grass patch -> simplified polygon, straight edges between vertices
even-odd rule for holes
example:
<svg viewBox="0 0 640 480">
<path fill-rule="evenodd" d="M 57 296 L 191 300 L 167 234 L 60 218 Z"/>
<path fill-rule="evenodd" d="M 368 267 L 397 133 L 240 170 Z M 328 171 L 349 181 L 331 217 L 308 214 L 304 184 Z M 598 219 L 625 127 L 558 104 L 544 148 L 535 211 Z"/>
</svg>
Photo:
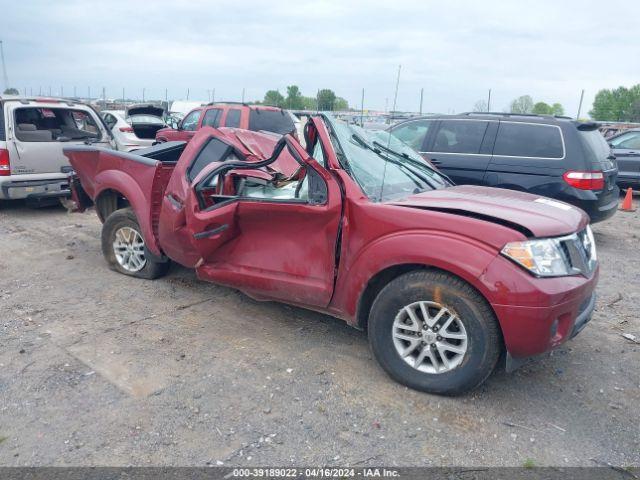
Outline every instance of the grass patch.
<svg viewBox="0 0 640 480">
<path fill-rule="evenodd" d="M 525 460 L 523 464 L 523 467 L 527 469 L 531 469 L 535 467 L 536 465 L 533 459 L 528 458 L 528 459 Z"/>
<path fill-rule="evenodd" d="M 7 440 L 10 438 L 6 436 L 1 436 L 0 434 L 0 444 L 1 444 Z"/>
</svg>

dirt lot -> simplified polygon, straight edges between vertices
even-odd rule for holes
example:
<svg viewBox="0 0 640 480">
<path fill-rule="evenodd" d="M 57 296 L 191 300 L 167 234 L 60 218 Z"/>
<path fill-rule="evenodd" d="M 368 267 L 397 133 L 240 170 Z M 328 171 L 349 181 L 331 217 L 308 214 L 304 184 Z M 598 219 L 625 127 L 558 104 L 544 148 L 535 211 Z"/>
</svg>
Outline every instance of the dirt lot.
<svg viewBox="0 0 640 480">
<path fill-rule="evenodd" d="M 594 227 L 602 266 L 598 305 L 593 321 L 579 336 L 556 352 L 512 374 L 497 372 L 477 391 L 463 398 L 444 398 L 413 392 L 391 381 L 374 362 L 364 334 L 330 317 L 275 303 L 258 303 L 234 290 L 200 282 L 191 271 L 173 267 L 169 276 L 158 281 L 141 281 L 108 271 L 100 251 L 100 224 L 93 213 L 68 214 L 62 208 L 31 210 L 20 204 L 2 204 L 0 216 L 0 465 L 217 465 L 368 465 L 577 465 L 594 466 L 596 461 L 625 466 L 640 465 L 640 346 L 622 337 L 623 332 L 640 336 L 640 212 L 623 214 Z"/>
</svg>

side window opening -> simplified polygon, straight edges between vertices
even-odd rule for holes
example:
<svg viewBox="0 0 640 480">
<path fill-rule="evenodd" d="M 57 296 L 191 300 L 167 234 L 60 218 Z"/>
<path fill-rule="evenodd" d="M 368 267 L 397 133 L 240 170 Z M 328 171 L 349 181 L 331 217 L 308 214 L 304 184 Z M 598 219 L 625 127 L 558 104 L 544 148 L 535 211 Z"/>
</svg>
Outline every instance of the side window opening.
<svg viewBox="0 0 640 480">
<path fill-rule="evenodd" d="M 112 129 L 115 125 L 117 122 L 117 120 L 113 115 L 109 114 L 105 114 L 104 119 L 109 129 Z"/>
<path fill-rule="evenodd" d="M 434 145 L 432 149 L 434 152 L 445 153 L 479 154 L 482 144 L 488 125 L 488 122 L 479 121 L 453 120 L 443 120 L 435 136 Z"/>
<path fill-rule="evenodd" d="M 391 132 L 394 136 L 414 149 L 418 151 L 422 150 L 422 147 L 429 128 L 432 123 L 432 120 L 419 120 L 415 121 L 409 121 L 392 130 Z"/>
<path fill-rule="evenodd" d="M 218 108 L 214 108 L 216 109 L 211 109 L 207 110 L 205 114 L 202 122 L 202 126 L 209 126 L 215 128 L 219 128 L 220 119 L 222 110 Z"/>
<path fill-rule="evenodd" d="M 564 147 L 560 130 L 557 126 L 542 124 L 509 122 L 501 121 L 498 130 L 493 152 L 494 156 L 524 157 L 535 158 L 551 158 L 560 159 L 564 157 Z"/>
<path fill-rule="evenodd" d="M 225 124 L 226 127 L 234 127 L 236 128 L 240 126 L 241 113 L 241 109 L 230 109 L 227 113 Z"/>
<path fill-rule="evenodd" d="M 211 138 L 195 158 L 192 163 L 187 172 L 187 177 L 191 183 L 205 167 L 210 164 L 216 162 L 223 162 L 231 159 L 234 160 L 238 160 L 233 147 L 215 138 Z"/>
<path fill-rule="evenodd" d="M 199 119 L 201 114 L 201 110 L 196 110 L 187 115 L 184 119 L 182 123 L 182 130 L 189 131 L 196 131 Z"/>
<path fill-rule="evenodd" d="M 264 165 L 254 168 L 248 163 L 242 167 L 231 165 L 226 169 L 219 171 L 196 186 L 202 208 L 209 208 L 216 204 L 235 199 L 247 199 L 273 201 L 320 204 L 326 201 L 327 190 L 326 183 L 314 170 L 310 169 L 298 159 L 285 147 L 270 164 L 295 162 L 299 167 L 286 174 Z M 197 175 L 196 170 L 202 171 L 204 165 L 212 162 L 198 162 L 201 156 L 207 156 L 206 148 L 217 149 L 222 149 L 218 140 L 212 139 L 213 145 L 205 147 L 192 166 L 188 176 L 195 178 Z M 213 161 L 229 161 L 236 158 L 232 147 L 226 146 L 230 149 L 230 153 L 222 153 L 218 151 L 207 157 Z"/>
</svg>

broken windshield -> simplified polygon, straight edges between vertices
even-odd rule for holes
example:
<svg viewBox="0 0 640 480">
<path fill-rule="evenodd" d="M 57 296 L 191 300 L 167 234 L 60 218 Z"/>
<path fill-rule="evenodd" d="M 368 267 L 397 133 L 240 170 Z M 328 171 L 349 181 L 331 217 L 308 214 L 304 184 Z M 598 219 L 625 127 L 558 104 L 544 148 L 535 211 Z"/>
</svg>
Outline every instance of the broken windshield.
<svg viewBox="0 0 640 480">
<path fill-rule="evenodd" d="M 366 130 L 358 126 L 340 122 L 326 115 L 325 120 L 331 133 L 331 140 L 341 165 L 358 184 L 366 195 L 373 201 L 384 201 L 395 200 L 426 191 L 443 188 L 451 185 L 447 178 L 435 170 L 416 152 L 386 131 L 374 130 Z"/>
</svg>

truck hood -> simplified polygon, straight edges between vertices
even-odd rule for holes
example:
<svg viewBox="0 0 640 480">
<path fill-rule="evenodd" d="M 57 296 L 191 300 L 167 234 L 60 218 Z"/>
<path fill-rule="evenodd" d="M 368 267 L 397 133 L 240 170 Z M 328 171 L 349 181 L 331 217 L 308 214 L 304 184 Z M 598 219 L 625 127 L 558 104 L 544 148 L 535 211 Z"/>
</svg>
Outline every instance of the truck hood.
<svg viewBox="0 0 640 480">
<path fill-rule="evenodd" d="M 569 234 L 585 228 L 588 223 L 588 216 L 580 209 L 566 203 L 536 195 L 504 189 L 463 185 L 416 194 L 400 201 L 388 202 L 394 205 L 429 210 L 474 217 L 508 226 L 520 231 L 529 237 L 551 237 Z"/>
</svg>

